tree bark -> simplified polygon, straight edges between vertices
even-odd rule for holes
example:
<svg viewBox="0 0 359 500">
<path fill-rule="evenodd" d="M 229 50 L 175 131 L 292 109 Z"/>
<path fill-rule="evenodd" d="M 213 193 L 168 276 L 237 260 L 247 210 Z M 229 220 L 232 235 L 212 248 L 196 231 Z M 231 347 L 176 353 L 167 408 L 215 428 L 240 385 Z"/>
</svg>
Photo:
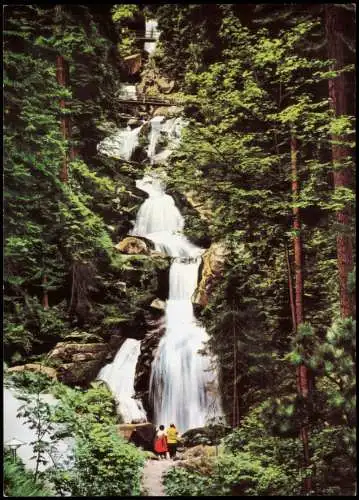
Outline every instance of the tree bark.
<svg viewBox="0 0 359 500">
<path fill-rule="evenodd" d="M 292 276 L 289 257 L 289 254 L 287 246 L 285 246 L 285 252 L 287 265 L 288 275 L 288 282 L 289 292 L 290 302 L 291 312 L 292 318 L 293 330 L 295 333 L 297 329 L 296 320 L 296 310 L 294 300 L 293 291 Z"/>
<path fill-rule="evenodd" d="M 340 303 L 341 315 L 345 317 L 354 316 L 354 297 L 349 293 L 348 286 L 348 275 L 353 269 L 353 253 L 352 236 L 350 232 L 351 212 L 350 207 L 345 207 L 344 209 L 337 212 L 336 216 L 338 225 L 337 244 L 337 258 L 339 275 Z M 342 14 L 339 8 L 332 4 L 325 4 L 325 11 L 326 31 L 328 47 L 328 55 L 329 59 L 333 60 L 332 70 L 339 70 L 345 66 L 344 49 L 344 43 L 341 34 L 345 32 L 345 27 L 342 22 L 341 18 Z M 346 187 L 350 188 L 352 184 L 352 175 L 351 170 L 343 165 L 347 158 L 351 156 L 350 150 L 343 143 L 347 137 L 332 134 L 332 151 L 334 188 Z M 349 106 L 348 97 L 348 93 L 346 87 L 346 74 L 342 73 L 328 81 L 330 106 L 333 112 L 334 116 L 338 117 L 349 114 L 348 111 Z"/>
<path fill-rule="evenodd" d="M 56 77 L 59 84 L 64 87 L 67 87 L 69 79 L 69 73 L 67 61 L 61 55 L 56 57 Z M 61 131 L 62 135 L 65 140 L 70 140 L 70 118 L 67 116 L 61 116 Z M 67 183 L 68 181 L 68 170 L 69 154 L 70 153 L 66 152 L 63 160 L 59 176 L 62 182 Z M 60 99 L 60 107 L 65 108 L 66 104 L 64 99 Z"/>
<path fill-rule="evenodd" d="M 302 257 L 301 224 L 299 207 L 297 206 L 299 190 L 297 163 L 298 146 L 296 137 L 292 134 L 291 139 L 291 156 L 292 178 L 293 214 L 293 222 L 294 236 L 293 240 L 294 250 L 295 272 L 295 310 L 296 330 L 302 324 L 304 319 L 303 306 L 303 280 Z M 309 380 L 307 367 L 303 364 L 297 366 L 296 376 L 298 394 L 308 399 L 309 391 Z M 302 425 L 300 431 L 300 437 L 303 443 L 304 461 L 305 468 L 308 468 L 310 464 L 309 441 L 307 426 Z M 306 477 L 304 481 L 304 486 L 307 493 L 312 489 L 312 482 L 310 477 Z"/>
<path fill-rule="evenodd" d="M 44 275 L 43 280 L 43 305 L 44 309 L 48 309 L 49 308 L 48 293 L 46 287 L 47 281 L 47 277 L 48 276 Z"/>
</svg>

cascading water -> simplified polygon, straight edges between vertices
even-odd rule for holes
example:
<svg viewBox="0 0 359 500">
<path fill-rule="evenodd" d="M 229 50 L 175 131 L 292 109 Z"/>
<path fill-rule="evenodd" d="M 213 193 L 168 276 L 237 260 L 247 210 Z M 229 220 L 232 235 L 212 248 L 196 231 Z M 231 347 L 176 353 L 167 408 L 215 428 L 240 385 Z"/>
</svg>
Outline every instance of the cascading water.
<svg viewBox="0 0 359 500">
<path fill-rule="evenodd" d="M 165 333 L 160 341 L 152 365 L 150 380 L 150 394 L 153 404 L 155 423 L 167 425 L 173 421 L 182 432 L 191 428 L 205 425 L 207 418 L 223 415 L 218 397 L 216 371 L 207 355 L 199 354 L 208 338 L 205 328 L 200 326 L 194 316 L 191 298 L 197 285 L 198 271 L 203 250 L 192 244 L 183 234 L 184 220 L 172 197 L 165 193 L 164 183 L 151 174 L 135 182 L 138 188 L 148 193 L 148 197 L 140 208 L 131 234 L 145 237 L 153 241 L 156 250 L 173 257 L 170 273 L 169 297 L 166 303 L 165 318 Z M 134 399 L 134 383 L 137 360 L 140 353 L 140 341 L 128 338 L 118 352 L 113 362 L 102 369 L 97 377 L 107 382 L 119 404 L 119 409 L 126 422 L 144 420 L 146 416 L 141 403 Z M 170 118 L 155 116 L 150 121 L 150 133 L 147 153 L 151 165 L 165 162 L 180 140 L 181 130 L 185 122 L 181 117 Z M 133 129 L 120 130 L 115 134 L 107 138 L 98 145 L 98 150 L 111 157 L 129 160 L 138 142 L 141 126 Z M 157 22 L 149 19 L 146 23 L 146 37 L 158 40 Z M 147 42 L 144 48 L 151 54 L 154 50 L 156 42 Z M 128 85 L 120 89 L 121 94 L 136 91 Z M 157 151 L 161 137 L 166 139 L 166 146 Z"/>
<path fill-rule="evenodd" d="M 158 24 L 157 20 L 153 19 L 149 19 L 145 21 L 145 37 L 148 39 L 156 40 L 154 41 L 146 41 L 144 45 L 144 49 L 149 55 L 153 53 L 156 47 L 156 41 L 157 41 L 159 37 L 159 33 L 157 29 Z"/>
<path fill-rule="evenodd" d="M 168 424 L 173 421 L 181 431 L 204 425 L 211 412 L 217 416 L 222 412 L 214 390 L 216 383 L 216 374 L 209 357 L 199 353 L 208 339 L 205 329 L 199 325 L 194 316 L 191 297 L 197 285 L 198 271 L 203 250 L 190 243 L 182 233 L 184 221 L 172 197 L 165 193 L 162 182 L 147 175 L 142 181 L 137 181 L 136 186 L 148 193 L 149 197 L 140 208 L 132 234 L 146 237 L 154 242 L 156 250 L 165 252 L 174 258 L 170 270 L 170 289 L 165 311 L 166 329 L 165 334 L 161 339 L 153 362 L 150 383 L 150 391 L 154 408 L 155 424 Z"/>
<path fill-rule="evenodd" d="M 117 353 L 113 362 L 106 365 L 100 371 L 97 378 L 105 381 L 114 395 L 118 405 L 119 412 L 127 424 L 133 421 L 140 422 L 146 421 L 146 413 L 142 405 L 141 401 L 134 398 L 135 394 L 134 385 L 135 373 L 137 361 L 140 353 L 140 341 L 135 339 L 127 338 Z"/>
<path fill-rule="evenodd" d="M 107 155 L 113 158 L 129 161 L 135 148 L 139 145 L 139 134 L 141 130 L 142 125 L 138 127 L 133 129 L 129 126 L 125 129 L 121 129 L 114 134 L 106 138 L 98 144 L 97 149 L 100 153 Z"/>
</svg>

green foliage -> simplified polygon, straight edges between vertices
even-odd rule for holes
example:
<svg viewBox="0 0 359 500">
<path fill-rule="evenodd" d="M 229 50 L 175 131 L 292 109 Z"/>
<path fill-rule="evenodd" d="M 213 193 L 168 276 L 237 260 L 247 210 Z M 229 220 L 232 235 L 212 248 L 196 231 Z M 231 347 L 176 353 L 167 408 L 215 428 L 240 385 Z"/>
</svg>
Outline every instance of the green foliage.
<svg viewBox="0 0 359 500">
<path fill-rule="evenodd" d="M 47 497 L 52 496 L 52 491 L 41 482 L 35 480 L 33 473 L 25 469 L 23 462 L 17 457 L 15 463 L 9 451 L 3 453 L 3 469 L 4 477 L 3 475 L 4 495 L 10 497 L 30 497 L 34 496 L 39 497 Z"/>
<path fill-rule="evenodd" d="M 135 446 L 127 443 L 117 435 L 116 429 L 96 423 L 91 426 L 87 436 L 78 438 L 74 455 L 74 465 L 70 470 L 64 471 L 54 470 L 52 477 L 56 487 L 69 491 L 75 496 L 87 496 L 91 495 L 100 496 L 136 496 L 140 494 L 140 488 L 141 470 L 144 464 L 144 456 Z"/>
<path fill-rule="evenodd" d="M 117 422 L 116 405 L 113 396 L 107 387 L 103 386 L 98 386 L 93 383 L 91 388 L 84 392 L 58 384 L 54 389 L 54 394 L 61 402 L 54 415 L 54 421 L 60 422 L 66 424 L 66 434 L 70 436 L 74 435 L 78 435 L 85 438 L 89 428 L 96 423 L 111 425 Z"/>
<path fill-rule="evenodd" d="M 117 420 L 115 403 L 110 392 L 105 386 L 93 384 L 89 391 L 83 392 L 60 385 L 56 389 L 55 394 L 60 400 L 54 416 L 54 421 L 59 422 L 65 425 L 65 430 L 61 432 L 61 437 L 70 436 L 75 437 L 74 462 L 66 469 L 53 469 L 48 472 L 48 477 L 54 484 L 57 491 L 69 491 L 71 495 L 80 496 L 96 495 L 101 496 L 114 496 L 139 495 L 140 487 L 141 472 L 144 462 L 144 455 L 136 448 L 119 437 L 115 424 Z"/>
</svg>

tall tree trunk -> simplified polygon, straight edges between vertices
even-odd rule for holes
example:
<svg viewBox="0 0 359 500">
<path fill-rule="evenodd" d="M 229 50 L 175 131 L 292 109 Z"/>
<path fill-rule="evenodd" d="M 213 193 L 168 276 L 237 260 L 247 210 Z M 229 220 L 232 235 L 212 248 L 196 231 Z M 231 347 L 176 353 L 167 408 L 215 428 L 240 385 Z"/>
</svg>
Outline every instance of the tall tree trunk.
<svg viewBox="0 0 359 500">
<path fill-rule="evenodd" d="M 49 308 L 48 293 L 46 286 L 47 284 L 47 277 L 45 274 L 43 277 L 43 305 L 44 309 L 48 309 Z"/>
<path fill-rule="evenodd" d="M 291 311 L 292 317 L 293 330 L 295 333 L 297 329 L 296 322 L 296 311 L 293 293 L 292 276 L 288 249 L 286 245 L 285 247 L 286 262 L 287 264 L 288 278 L 289 294 Z"/>
<path fill-rule="evenodd" d="M 337 256 L 339 276 L 340 298 L 341 316 L 346 317 L 354 315 L 354 299 L 348 289 L 348 275 L 353 269 L 353 259 L 352 236 L 350 232 L 351 211 L 348 206 L 342 210 L 338 211 L 336 215 L 338 224 L 337 245 Z M 342 36 L 345 30 L 341 17 L 342 17 L 341 9 L 333 4 L 326 4 L 325 9 L 326 31 L 328 47 L 328 57 L 334 61 L 332 69 L 339 70 L 345 66 L 344 51 L 344 42 Z M 351 187 L 352 183 L 352 175 L 350 169 L 342 165 L 351 154 L 350 150 L 342 143 L 347 138 L 332 134 L 332 149 L 333 171 L 334 189 L 342 187 Z M 336 117 L 344 115 L 348 115 L 348 96 L 346 86 L 346 75 L 343 73 L 328 81 L 329 89 L 329 99 L 331 108 Z"/>
<path fill-rule="evenodd" d="M 296 136 L 291 135 L 291 156 L 292 178 L 293 214 L 293 222 L 294 236 L 293 240 L 294 250 L 295 272 L 295 308 L 296 330 L 302 324 L 304 319 L 303 306 L 303 280 L 302 257 L 301 225 L 299 207 L 296 206 L 298 199 L 299 189 L 297 165 L 297 159 L 298 149 Z M 306 399 L 309 393 L 309 380 L 307 367 L 303 364 L 298 366 L 296 374 L 298 393 Z M 300 436 L 303 444 L 304 460 L 305 467 L 308 468 L 310 464 L 309 443 L 308 430 L 306 426 L 302 425 L 300 431 Z M 304 485 L 306 492 L 310 491 L 312 487 L 312 482 L 310 477 L 306 477 Z"/>
<path fill-rule="evenodd" d="M 69 78 L 69 74 L 67 61 L 65 60 L 63 56 L 60 55 L 56 57 L 56 75 L 58 83 L 63 87 L 67 87 Z M 70 120 L 68 116 L 61 116 L 61 129 L 62 135 L 65 140 L 70 140 Z M 67 183 L 68 181 L 68 168 L 69 154 L 66 152 L 64 157 L 59 175 L 62 182 Z M 65 108 L 66 104 L 64 99 L 60 99 L 60 107 Z"/>
</svg>

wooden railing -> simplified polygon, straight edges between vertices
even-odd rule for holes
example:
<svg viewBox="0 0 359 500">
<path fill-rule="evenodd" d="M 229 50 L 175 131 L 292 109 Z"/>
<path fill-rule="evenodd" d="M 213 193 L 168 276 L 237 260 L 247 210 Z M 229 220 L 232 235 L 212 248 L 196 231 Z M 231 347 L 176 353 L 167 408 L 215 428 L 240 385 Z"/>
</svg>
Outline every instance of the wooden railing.
<svg viewBox="0 0 359 500">
<path fill-rule="evenodd" d="M 174 97 L 170 97 L 166 98 L 153 96 L 143 96 L 139 95 L 136 99 L 130 97 L 122 96 L 117 97 L 117 101 L 121 103 L 127 104 L 142 105 L 152 105 L 163 106 L 182 105 L 186 102 L 185 99 L 178 98 Z"/>
</svg>

